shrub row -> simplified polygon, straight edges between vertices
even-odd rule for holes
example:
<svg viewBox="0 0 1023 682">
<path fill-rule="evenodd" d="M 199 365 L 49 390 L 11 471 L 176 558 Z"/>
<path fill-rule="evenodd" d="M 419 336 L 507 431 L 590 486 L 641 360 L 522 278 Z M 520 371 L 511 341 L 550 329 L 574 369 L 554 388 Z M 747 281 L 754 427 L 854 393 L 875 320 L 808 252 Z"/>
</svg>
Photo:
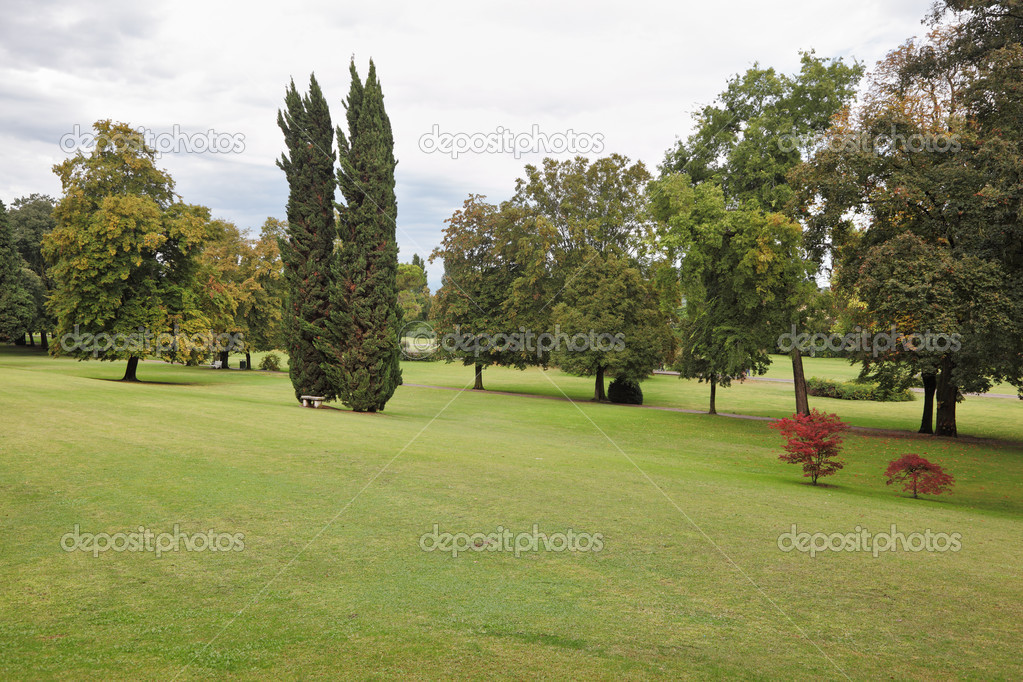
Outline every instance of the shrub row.
<svg viewBox="0 0 1023 682">
<path fill-rule="evenodd" d="M 816 377 L 812 377 L 807 380 L 807 391 L 809 395 L 814 396 L 850 400 L 863 400 L 883 402 L 902 402 L 914 400 L 912 392 L 908 389 L 884 389 L 877 384 L 867 383 L 840 382 Z"/>
</svg>

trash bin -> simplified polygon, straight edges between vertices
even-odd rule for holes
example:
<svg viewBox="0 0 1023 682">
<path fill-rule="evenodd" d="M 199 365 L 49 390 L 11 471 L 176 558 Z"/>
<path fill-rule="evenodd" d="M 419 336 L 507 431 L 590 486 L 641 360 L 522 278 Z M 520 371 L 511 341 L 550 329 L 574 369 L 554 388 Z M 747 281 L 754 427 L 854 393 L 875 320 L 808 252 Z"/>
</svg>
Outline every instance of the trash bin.
<svg viewBox="0 0 1023 682">
<path fill-rule="evenodd" d="M 239 369 L 244 370 L 247 368 L 246 363 L 243 359 L 239 364 Z"/>
</svg>

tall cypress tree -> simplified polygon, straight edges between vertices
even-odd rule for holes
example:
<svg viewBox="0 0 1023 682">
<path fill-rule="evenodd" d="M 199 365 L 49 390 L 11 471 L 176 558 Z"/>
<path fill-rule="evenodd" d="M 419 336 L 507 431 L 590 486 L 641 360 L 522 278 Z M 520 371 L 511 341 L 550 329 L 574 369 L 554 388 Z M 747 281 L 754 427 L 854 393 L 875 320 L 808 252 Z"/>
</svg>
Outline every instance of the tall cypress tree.
<svg viewBox="0 0 1023 682">
<path fill-rule="evenodd" d="M 395 165 L 392 130 L 384 107 L 382 90 L 372 60 L 365 84 L 361 84 L 354 62 L 350 66 L 352 81 L 350 92 L 345 103 L 348 134 L 337 128 L 340 166 L 337 179 L 345 202 L 338 205 L 340 242 L 335 263 L 330 316 L 320 346 L 327 358 L 324 368 L 340 399 L 355 411 L 381 411 L 401 381 L 398 338 L 401 322 L 396 289 L 397 259 L 396 231 Z"/>
<path fill-rule="evenodd" d="M 28 292 L 23 288 L 21 275 L 22 259 L 16 247 L 6 207 L 0 200 L 0 338 L 16 338 L 23 337 L 33 316 L 34 306 Z"/>
<path fill-rule="evenodd" d="M 330 269 L 337 232 L 334 209 L 335 178 L 333 160 L 333 128 L 328 107 L 315 77 L 311 75 L 309 93 L 305 96 L 298 95 L 293 79 L 285 97 L 286 111 L 278 111 L 278 124 L 284 134 L 287 151 L 276 163 L 286 174 L 290 189 L 287 207 L 288 232 L 280 245 L 287 289 L 287 312 L 289 371 L 297 399 L 304 394 L 322 396 L 328 399 L 337 398 L 337 391 L 324 372 L 325 358 L 317 344 L 326 332 L 326 320 L 329 312 L 331 281 Z"/>
</svg>

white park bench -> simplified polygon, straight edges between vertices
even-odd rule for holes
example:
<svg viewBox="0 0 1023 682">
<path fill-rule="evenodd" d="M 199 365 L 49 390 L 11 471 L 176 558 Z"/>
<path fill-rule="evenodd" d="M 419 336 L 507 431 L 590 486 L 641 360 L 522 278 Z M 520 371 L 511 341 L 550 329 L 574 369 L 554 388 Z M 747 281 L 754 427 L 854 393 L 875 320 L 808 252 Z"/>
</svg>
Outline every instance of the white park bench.
<svg viewBox="0 0 1023 682">
<path fill-rule="evenodd" d="M 211 363 L 211 367 L 214 369 L 221 369 L 222 367 L 222 361 L 220 360 L 216 360 L 212 362 Z"/>
<path fill-rule="evenodd" d="M 301 399 L 303 407 L 319 408 L 325 399 L 324 397 L 307 395 L 302 395 Z"/>
</svg>

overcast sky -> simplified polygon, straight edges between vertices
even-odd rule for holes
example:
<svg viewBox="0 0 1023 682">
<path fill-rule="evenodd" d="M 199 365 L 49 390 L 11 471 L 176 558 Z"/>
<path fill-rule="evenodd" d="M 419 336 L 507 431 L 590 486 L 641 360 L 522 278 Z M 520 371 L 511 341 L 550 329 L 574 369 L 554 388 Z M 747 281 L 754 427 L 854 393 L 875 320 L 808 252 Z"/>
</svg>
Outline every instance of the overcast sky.
<svg viewBox="0 0 1023 682">
<path fill-rule="evenodd" d="M 426 257 L 439 242 L 443 223 L 470 193 L 486 194 L 494 204 L 509 197 L 525 163 L 538 163 L 545 155 L 568 158 L 574 153 L 466 153 L 454 158 L 431 148 L 431 133 L 473 135 L 508 130 L 514 136 L 537 129 L 557 145 L 572 130 L 580 148 L 593 143 L 592 155 L 619 153 L 645 162 L 652 172 L 677 137 L 685 137 L 692 124 L 691 113 L 714 99 L 729 78 L 758 62 L 789 73 L 798 69 L 798 50 L 815 49 L 819 56 L 857 58 L 869 67 L 898 44 L 925 31 L 921 23 L 931 0 L 660 2 L 455 1 L 176 3 L 113 2 L 5 0 L 0 32 L 0 198 L 7 202 L 33 192 L 61 195 L 51 167 L 65 158 L 72 136 L 103 117 L 144 127 L 166 144 L 178 144 L 181 151 L 162 155 L 158 164 L 170 171 L 185 202 L 208 205 L 216 216 L 256 231 L 267 216 L 284 218 L 288 185 L 274 162 L 284 148 L 275 116 L 290 77 L 304 91 L 314 70 L 337 122 L 343 119 L 343 99 L 349 88 L 348 62 L 353 56 L 363 78 L 371 56 L 377 66 L 396 143 L 399 259 L 406 263 L 415 252 Z M 195 151 L 211 139 L 230 151 L 215 153 Z M 431 266 L 430 287 L 439 285 L 440 263 Z"/>
</svg>

